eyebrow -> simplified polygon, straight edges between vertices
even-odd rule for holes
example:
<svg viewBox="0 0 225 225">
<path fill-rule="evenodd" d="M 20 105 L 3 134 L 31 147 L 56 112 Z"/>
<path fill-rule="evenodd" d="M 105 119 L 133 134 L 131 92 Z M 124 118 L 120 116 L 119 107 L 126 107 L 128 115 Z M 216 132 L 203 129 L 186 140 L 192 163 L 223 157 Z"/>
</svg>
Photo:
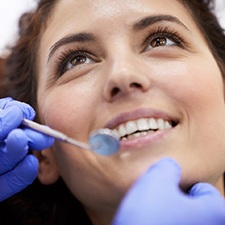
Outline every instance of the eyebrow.
<svg viewBox="0 0 225 225">
<path fill-rule="evenodd" d="M 66 44 L 77 42 L 78 43 L 88 42 L 95 41 L 96 38 L 95 37 L 92 33 L 82 32 L 83 33 L 74 34 L 64 37 L 51 46 L 50 51 L 48 57 L 48 62 L 57 49 Z M 154 16 L 149 16 L 142 19 L 133 25 L 133 30 L 135 31 L 139 31 L 144 29 L 156 23 L 164 21 L 167 21 L 176 23 L 182 26 L 186 29 L 189 30 L 185 25 L 185 24 L 181 22 L 178 18 L 170 15 L 152 15 Z"/>
<path fill-rule="evenodd" d="M 48 62 L 52 56 L 58 48 L 66 44 L 77 42 L 79 43 L 86 42 L 90 42 L 95 40 L 95 38 L 93 34 L 84 32 L 82 33 L 80 33 L 71 35 L 64 37 L 56 42 L 56 43 L 51 46 L 49 55 L 48 56 Z"/>
<path fill-rule="evenodd" d="M 152 16 L 149 16 L 145 18 L 142 19 L 136 23 L 135 23 L 133 27 L 135 31 L 137 31 L 145 29 L 147 27 L 159 22 L 165 21 L 172 22 L 176 23 L 182 26 L 186 29 L 189 30 L 184 23 L 183 23 L 176 17 L 169 15 L 156 15 Z"/>
</svg>

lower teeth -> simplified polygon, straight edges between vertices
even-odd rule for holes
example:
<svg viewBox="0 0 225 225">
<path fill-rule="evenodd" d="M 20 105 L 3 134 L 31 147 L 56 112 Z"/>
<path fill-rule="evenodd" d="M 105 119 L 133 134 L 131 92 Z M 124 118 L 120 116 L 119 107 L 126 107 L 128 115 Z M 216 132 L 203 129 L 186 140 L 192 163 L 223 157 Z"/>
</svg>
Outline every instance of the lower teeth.
<svg viewBox="0 0 225 225">
<path fill-rule="evenodd" d="M 150 131 L 146 131 L 134 133 L 132 134 L 122 138 L 121 140 L 124 140 L 122 141 L 127 140 L 131 140 L 138 137 L 145 136 L 149 134 L 151 134 L 155 132 L 154 130 L 148 130 Z"/>
</svg>

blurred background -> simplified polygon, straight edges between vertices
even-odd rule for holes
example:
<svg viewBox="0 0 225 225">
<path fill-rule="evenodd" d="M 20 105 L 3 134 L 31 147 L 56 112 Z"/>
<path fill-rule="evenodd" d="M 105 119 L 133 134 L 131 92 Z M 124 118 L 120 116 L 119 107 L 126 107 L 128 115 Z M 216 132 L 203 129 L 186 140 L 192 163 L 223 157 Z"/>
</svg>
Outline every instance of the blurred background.
<svg viewBox="0 0 225 225">
<path fill-rule="evenodd" d="M 0 0 L 0 55 L 2 55 L 5 51 L 7 44 L 9 44 L 14 41 L 14 40 L 17 36 L 18 29 L 17 28 L 17 24 L 19 16 L 28 10 L 35 8 L 36 4 L 36 0 Z"/>
<path fill-rule="evenodd" d="M 7 53 L 5 49 L 7 45 L 14 41 L 14 40 L 17 36 L 17 22 L 20 15 L 26 11 L 35 8 L 36 4 L 36 0 L 0 0 L 0 55 L 6 54 Z M 216 8 L 216 12 L 222 26 L 225 28 L 225 0 L 216 0 L 217 7 Z"/>
</svg>

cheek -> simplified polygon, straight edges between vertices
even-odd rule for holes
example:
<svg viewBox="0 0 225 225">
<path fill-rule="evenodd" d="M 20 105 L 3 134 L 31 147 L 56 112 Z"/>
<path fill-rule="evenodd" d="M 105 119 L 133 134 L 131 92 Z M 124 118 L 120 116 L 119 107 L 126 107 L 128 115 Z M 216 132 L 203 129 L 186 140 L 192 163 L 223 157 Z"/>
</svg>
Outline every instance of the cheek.
<svg viewBox="0 0 225 225">
<path fill-rule="evenodd" d="M 81 139 L 87 137 L 91 129 L 92 113 L 94 109 L 92 107 L 94 101 L 94 96 L 91 97 L 91 90 L 87 91 L 82 88 L 77 88 L 70 84 L 66 84 L 52 89 L 45 92 L 43 95 L 39 96 L 38 102 L 39 106 L 39 113 L 44 123 L 52 128 L 63 132 L 69 136 L 74 137 Z M 91 103 L 90 100 L 93 100 Z"/>
<path fill-rule="evenodd" d="M 188 122 L 189 131 L 195 130 L 194 135 L 197 135 L 196 139 L 202 137 L 202 140 L 206 140 L 208 136 L 208 142 L 214 142 L 214 147 L 218 143 L 225 143 L 220 139 L 225 130 L 225 115 L 224 92 L 224 88 L 222 76 L 217 64 L 211 61 L 211 66 L 204 66 L 204 62 L 200 68 L 200 62 L 193 63 L 189 64 L 183 68 L 183 74 L 182 79 L 178 79 L 174 81 L 174 88 L 172 93 L 176 102 L 184 109 L 184 115 Z"/>
<path fill-rule="evenodd" d="M 224 92 L 222 76 L 216 62 L 210 60 L 210 66 L 208 66 L 203 63 L 198 61 L 180 64 L 174 71 L 173 69 L 172 79 L 169 85 L 168 85 L 175 100 L 177 102 L 189 110 L 197 113 L 204 109 L 208 112 L 224 107 Z"/>
<path fill-rule="evenodd" d="M 194 173 L 200 180 L 206 177 L 212 181 L 214 179 L 221 175 L 225 169 L 224 160 L 225 162 L 224 151 L 225 141 L 224 137 L 225 129 L 225 115 L 224 92 L 222 76 L 218 67 L 212 63 L 210 66 L 198 66 L 192 62 L 193 63 L 183 67 L 181 73 L 183 74 L 181 79 L 174 79 L 173 86 L 173 92 L 171 92 L 175 100 L 175 102 L 181 106 L 184 111 L 183 126 L 187 134 L 190 145 L 186 153 L 186 161 L 189 153 L 191 161 L 188 165 L 185 161 L 181 164 L 186 165 L 183 171 L 189 171 L 185 177 L 186 180 Z M 190 168 L 191 163 L 194 169 L 194 170 Z"/>
</svg>

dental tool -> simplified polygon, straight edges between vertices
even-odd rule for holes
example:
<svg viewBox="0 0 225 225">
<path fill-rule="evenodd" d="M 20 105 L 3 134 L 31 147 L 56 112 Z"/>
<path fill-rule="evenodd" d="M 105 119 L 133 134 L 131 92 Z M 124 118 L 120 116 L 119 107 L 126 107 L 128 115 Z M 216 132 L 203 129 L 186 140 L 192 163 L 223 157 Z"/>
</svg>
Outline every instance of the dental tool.
<svg viewBox="0 0 225 225">
<path fill-rule="evenodd" d="M 22 124 L 24 126 L 45 134 L 50 136 L 60 141 L 66 142 L 86 150 L 91 150 L 98 154 L 108 156 L 106 155 L 111 155 L 115 153 L 119 149 L 120 145 L 119 137 L 111 130 L 109 129 L 100 129 L 92 132 L 89 137 L 89 141 L 88 144 L 81 142 L 70 137 L 63 133 L 46 126 L 27 119 L 23 119 Z"/>
</svg>

